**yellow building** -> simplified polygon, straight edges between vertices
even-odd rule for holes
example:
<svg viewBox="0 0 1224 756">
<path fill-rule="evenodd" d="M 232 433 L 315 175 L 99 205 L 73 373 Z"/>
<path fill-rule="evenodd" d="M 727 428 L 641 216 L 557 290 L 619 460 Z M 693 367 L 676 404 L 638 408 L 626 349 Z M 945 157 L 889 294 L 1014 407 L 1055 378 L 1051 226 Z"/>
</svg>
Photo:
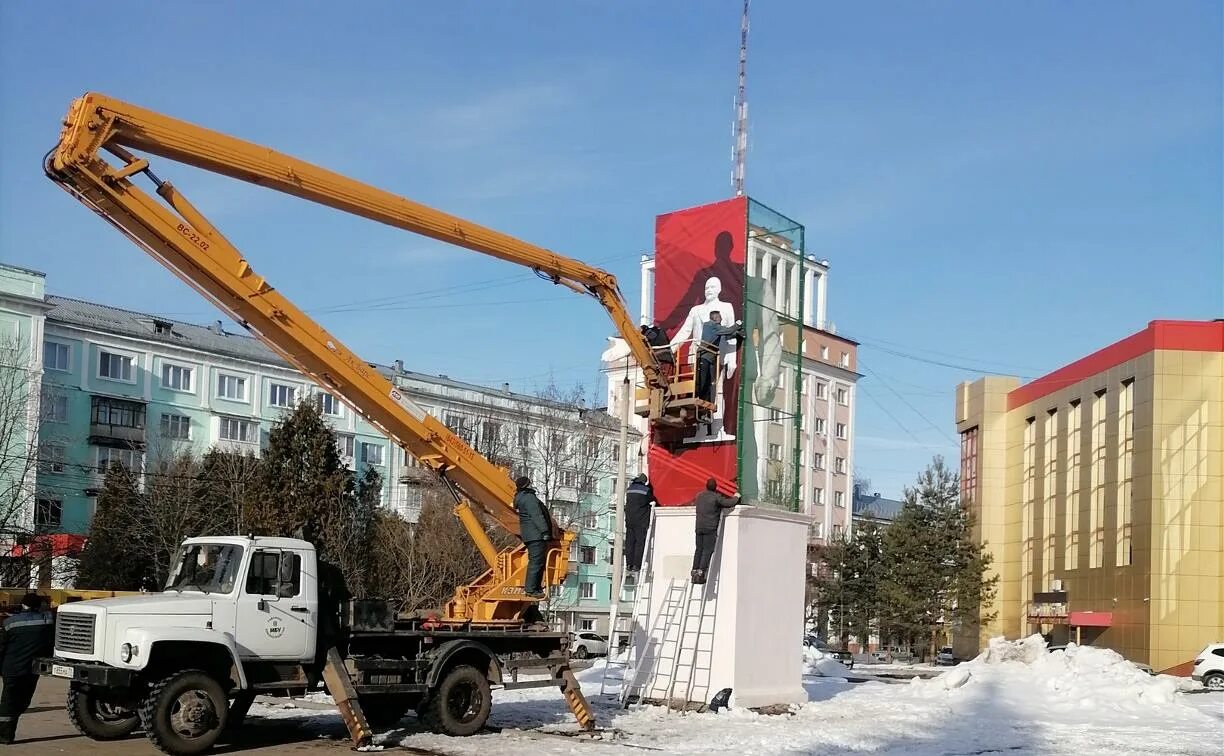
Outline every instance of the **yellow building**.
<svg viewBox="0 0 1224 756">
<path fill-rule="evenodd" d="M 1043 631 L 1056 642 L 1077 641 L 1111 648 L 1160 672 L 1185 664 L 1208 643 L 1224 640 L 1224 320 L 1211 322 L 1153 321 L 1146 329 L 1027 384 L 1005 377 L 987 377 L 956 387 L 956 421 L 961 440 L 962 501 L 976 514 L 978 532 L 992 554 L 1000 578 L 995 620 L 957 634 L 957 651 L 968 654 L 996 634 L 1012 638 Z"/>
</svg>

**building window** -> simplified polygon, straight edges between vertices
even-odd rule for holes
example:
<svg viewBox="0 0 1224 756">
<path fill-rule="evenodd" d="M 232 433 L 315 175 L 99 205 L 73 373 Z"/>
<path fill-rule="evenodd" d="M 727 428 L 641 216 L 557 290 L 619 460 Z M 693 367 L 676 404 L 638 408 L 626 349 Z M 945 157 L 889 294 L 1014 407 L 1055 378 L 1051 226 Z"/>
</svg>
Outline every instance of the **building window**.
<svg viewBox="0 0 1224 756">
<path fill-rule="evenodd" d="M 60 528 L 62 521 L 62 501 L 58 499 L 38 497 L 36 501 L 36 505 L 34 513 L 34 524 L 36 529 L 46 531 Z"/>
<path fill-rule="evenodd" d="M 1070 402 L 1067 421 L 1067 478 L 1064 516 L 1065 546 L 1064 566 L 1066 570 L 1075 570 L 1079 568 L 1080 522 L 1079 517 L 1081 503 L 1082 473 L 1081 463 L 1082 425 L 1081 403 L 1078 399 Z"/>
<path fill-rule="evenodd" d="M 566 438 L 564 434 L 555 432 L 550 436 L 549 443 L 549 447 L 552 452 L 560 453 L 566 449 Z"/>
<path fill-rule="evenodd" d="M 183 415 L 163 413 L 161 416 L 161 423 L 160 427 L 162 436 L 168 438 L 180 440 L 190 440 L 191 421 L 189 417 Z"/>
<path fill-rule="evenodd" d="M 1022 446 L 1022 466 L 1020 511 L 1021 529 L 1020 535 L 1021 555 L 1020 577 L 1021 581 L 1020 595 L 1026 598 L 1035 588 L 1032 570 L 1033 566 L 1034 540 L 1034 512 L 1036 504 L 1036 417 L 1028 417 L 1025 422 Z"/>
<path fill-rule="evenodd" d="M 165 363 L 162 366 L 162 384 L 164 388 L 188 393 L 193 391 L 193 368 Z"/>
<path fill-rule="evenodd" d="M 223 440 L 245 443 L 258 443 L 258 423 L 251 421 L 236 418 L 222 417 L 220 421 L 219 437 Z"/>
<path fill-rule="evenodd" d="M 579 630 L 585 632 L 594 631 L 594 619 L 579 619 Z"/>
<path fill-rule="evenodd" d="M 326 392 L 321 392 L 316 395 L 319 408 L 322 414 L 334 417 L 339 417 L 343 416 L 343 404 L 333 395 Z"/>
<path fill-rule="evenodd" d="M 98 378 L 130 383 L 134 383 L 134 358 L 128 355 L 119 354 L 102 350 L 99 354 Z"/>
<path fill-rule="evenodd" d="M 826 399 L 828 394 L 828 383 L 817 381 L 815 387 L 815 396 L 820 399 Z"/>
<path fill-rule="evenodd" d="M 848 369 L 850 365 L 850 356 L 848 352 L 842 351 L 840 356 L 839 363 L 842 368 Z"/>
<path fill-rule="evenodd" d="M 481 437 L 483 445 L 487 448 L 492 449 L 499 447 L 502 441 L 502 425 L 494 421 L 483 421 L 481 429 Z"/>
<path fill-rule="evenodd" d="M 814 432 L 818 435 L 825 435 L 827 431 L 826 419 L 817 417 L 818 418 L 814 418 Z"/>
<path fill-rule="evenodd" d="M 63 423 L 67 422 L 68 416 L 68 405 L 67 396 L 63 394 L 54 394 L 46 398 L 45 409 L 45 420 L 49 422 L 59 423 Z"/>
<path fill-rule="evenodd" d="M 589 511 L 582 514 L 581 521 L 581 527 L 587 529 L 595 529 L 598 524 L 598 516 L 596 512 Z"/>
<path fill-rule="evenodd" d="M 845 423 L 838 422 L 835 427 L 836 433 L 836 437 L 839 439 L 847 439 L 847 427 Z"/>
<path fill-rule="evenodd" d="M 1134 446 L 1134 378 L 1122 381 L 1118 399 L 1117 428 L 1117 486 L 1116 505 L 1118 522 L 1116 532 L 1116 566 L 1126 566 L 1132 564 L 1132 544 L 1131 535 L 1133 516 L 1133 491 L 1132 487 Z"/>
<path fill-rule="evenodd" d="M 91 423 L 97 425 L 105 425 L 141 429 L 145 427 L 145 406 L 141 403 L 96 396 L 91 399 Z"/>
<path fill-rule="evenodd" d="M 336 435 L 337 448 L 341 457 L 351 462 L 355 455 L 355 437 L 351 435 Z"/>
<path fill-rule="evenodd" d="M 814 489 L 814 500 L 815 504 L 823 506 L 826 502 L 825 497 L 825 490 L 819 486 Z"/>
<path fill-rule="evenodd" d="M 1039 541 L 1041 568 L 1041 581 L 1040 585 L 1043 591 L 1050 586 L 1054 578 L 1054 552 L 1056 545 L 1056 537 L 1055 533 L 1059 460 L 1057 447 L 1058 435 L 1057 431 L 1058 421 L 1057 409 L 1052 409 L 1047 412 L 1043 431 L 1042 502 L 1041 522 L 1042 531 Z"/>
<path fill-rule="evenodd" d="M 772 422 L 779 423 L 782 421 L 784 414 L 781 409 L 770 407 L 768 411 L 769 420 Z"/>
<path fill-rule="evenodd" d="M 582 599 L 593 599 L 595 596 L 595 588 L 594 583 L 590 582 L 584 581 L 579 583 L 579 597 Z"/>
<path fill-rule="evenodd" d="M 812 526 L 813 528 L 814 534 L 817 539 L 824 539 L 824 523 L 820 521 L 815 521 Z"/>
<path fill-rule="evenodd" d="M 978 427 L 976 426 L 961 433 L 961 468 L 960 472 L 961 486 L 961 504 L 966 507 L 971 507 L 976 500 L 977 474 L 977 465 Z"/>
<path fill-rule="evenodd" d="M 364 464 L 376 466 L 382 466 L 384 463 L 384 447 L 380 444 L 375 443 L 361 442 L 361 460 Z"/>
<path fill-rule="evenodd" d="M 1106 440 L 1107 392 L 1103 389 L 1094 394 L 1091 409 L 1091 424 L 1090 490 L 1091 496 L 1090 519 L 1090 568 L 1100 568 L 1104 566 L 1105 524 L 1105 506 L 1106 502 L 1105 475 L 1107 448 Z"/>
<path fill-rule="evenodd" d="M 827 345 L 821 345 L 820 350 L 820 359 L 828 362 L 829 356 L 829 349 Z"/>
<path fill-rule="evenodd" d="M 102 447 L 96 447 L 96 468 L 99 473 L 105 474 L 111 466 L 119 466 L 130 472 L 137 472 L 140 467 L 141 458 L 140 453 L 130 448 Z"/>
<path fill-rule="evenodd" d="M 841 537 L 843 532 L 843 528 L 841 524 L 834 523 L 832 527 L 832 538 L 837 539 Z"/>
<path fill-rule="evenodd" d="M 247 391 L 246 389 L 247 381 L 245 377 L 221 373 L 222 374 L 218 374 L 217 385 L 217 397 L 228 400 L 237 401 L 246 401 L 247 397 Z"/>
<path fill-rule="evenodd" d="M 847 389 L 843 387 L 836 388 L 836 401 L 839 405 L 848 406 L 848 393 Z"/>
<path fill-rule="evenodd" d="M 591 565 L 595 564 L 596 560 L 596 548 L 593 546 L 581 546 L 579 550 L 580 554 L 580 561 L 582 564 Z"/>
<path fill-rule="evenodd" d="M 817 451 L 814 455 L 814 468 L 818 470 L 825 470 L 825 454 Z"/>
<path fill-rule="evenodd" d="M 769 459 L 777 461 L 781 461 L 782 457 L 782 448 L 780 444 L 775 444 L 771 443 L 768 446 Z"/>
<path fill-rule="evenodd" d="M 444 424 L 466 442 L 471 443 L 467 418 L 461 415 L 453 414 L 446 414 L 444 420 Z"/>
<path fill-rule="evenodd" d="M 836 474 L 845 474 L 846 470 L 846 462 L 845 458 L 841 457 L 836 457 L 834 470 Z"/>
<path fill-rule="evenodd" d="M 287 408 L 292 407 L 296 400 L 296 387 L 291 385 L 284 384 L 272 383 L 269 389 L 269 405 L 278 407 Z"/>
<path fill-rule="evenodd" d="M 43 363 L 44 369 L 66 372 L 70 370 L 70 358 L 71 350 L 69 345 L 50 341 L 44 341 L 44 354 Z"/>
<path fill-rule="evenodd" d="M 845 491 L 835 491 L 834 498 L 834 503 L 835 507 L 845 508 Z"/>
<path fill-rule="evenodd" d="M 62 473 L 65 469 L 65 447 L 60 444 L 44 443 L 39 445 L 38 466 L 39 472 L 44 473 Z"/>
<path fill-rule="evenodd" d="M 532 444 L 534 435 L 534 429 L 524 426 L 520 426 L 517 433 L 518 439 L 518 445 L 521 447 L 527 447 Z"/>
</svg>

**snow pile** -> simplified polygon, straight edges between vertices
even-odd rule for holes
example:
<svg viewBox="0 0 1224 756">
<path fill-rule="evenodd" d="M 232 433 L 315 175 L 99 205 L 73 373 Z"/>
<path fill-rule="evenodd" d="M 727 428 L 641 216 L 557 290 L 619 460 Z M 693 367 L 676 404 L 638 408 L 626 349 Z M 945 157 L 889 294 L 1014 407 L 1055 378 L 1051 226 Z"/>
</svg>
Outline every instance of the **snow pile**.
<svg viewBox="0 0 1224 756">
<path fill-rule="evenodd" d="M 812 647 L 804 647 L 804 674 L 828 677 L 846 678 L 847 667 L 834 658 Z"/>
<path fill-rule="evenodd" d="M 1075 709 L 1108 708 L 1120 711 L 1145 711 L 1156 705 L 1175 705 L 1179 682 L 1175 677 L 1149 675 L 1111 649 L 1070 645 L 1063 651 L 1048 652 L 1040 635 L 1034 635 L 1017 641 L 995 638 L 977 658 L 930 680 L 913 680 L 912 685 L 922 697 L 938 696 L 947 692 L 984 686 L 996 688 L 1005 695 L 1021 692 L 1033 702 L 1066 710 Z"/>
</svg>

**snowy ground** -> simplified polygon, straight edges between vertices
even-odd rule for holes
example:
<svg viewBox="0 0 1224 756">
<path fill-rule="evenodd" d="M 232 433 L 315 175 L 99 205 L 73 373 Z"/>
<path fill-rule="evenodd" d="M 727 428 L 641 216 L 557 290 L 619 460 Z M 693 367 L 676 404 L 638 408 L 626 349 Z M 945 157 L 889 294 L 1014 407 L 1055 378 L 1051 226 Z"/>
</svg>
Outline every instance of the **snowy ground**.
<svg viewBox="0 0 1224 756">
<path fill-rule="evenodd" d="M 550 688 L 496 693 L 491 726 L 502 731 L 464 739 L 453 739 L 419 731 L 409 716 L 399 729 L 380 735 L 377 741 L 391 750 L 396 744 L 426 754 L 625 754 L 644 750 L 678 754 L 830 754 L 846 752 L 961 756 L 1007 752 L 1013 754 L 1224 754 L 1224 694 L 1192 692 L 1200 687 L 1186 679 L 1148 675 L 1109 650 L 1075 646 L 1050 654 L 1037 636 L 1022 642 L 997 642 L 981 656 L 933 679 L 889 684 L 879 682 L 851 683 L 835 675 L 847 673 L 837 662 L 810 653 L 805 660 L 805 684 L 810 701 L 789 714 L 768 716 L 735 709 L 716 714 L 682 714 L 655 707 L 621 710 L 614 696 L 598 697 L 602 663 L 578 675 L 605 731 L 602 741 L 547 733 L 575 733 L 577 729 L 560 695 Z M 299 719 L 322 737 L 346 737 L 337 713 L 325 710 L 256 705 L 252 716 Z"/>
</svg>

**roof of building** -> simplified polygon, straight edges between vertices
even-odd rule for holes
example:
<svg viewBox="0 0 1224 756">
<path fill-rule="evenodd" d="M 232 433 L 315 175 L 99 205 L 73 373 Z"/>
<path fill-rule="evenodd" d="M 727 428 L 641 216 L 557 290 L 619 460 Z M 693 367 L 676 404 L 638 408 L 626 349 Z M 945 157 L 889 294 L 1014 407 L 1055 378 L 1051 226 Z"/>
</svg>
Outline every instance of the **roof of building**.
<svg viewBox="0 0 1224 756">
<path fill-rule="evenodd" d="M 1015 409 L 1149 352 L 1156 350 L 1224 352 L 1224 318 L 1211 321 L 1154 320 L 1143 330 L 1088 355 L 1042 377 L 1014 389 L 1008 395 L 1008 409 Z"/>
<path fill-rule="evenodd" d="M 858 518 L 870 518 L 890 522 L 896 519 L 904 505 L 903 501 L 885 498 L 878 493 L 868 494 L 855 490 L 852 503 L 852 516 Z"/>
</svg>

